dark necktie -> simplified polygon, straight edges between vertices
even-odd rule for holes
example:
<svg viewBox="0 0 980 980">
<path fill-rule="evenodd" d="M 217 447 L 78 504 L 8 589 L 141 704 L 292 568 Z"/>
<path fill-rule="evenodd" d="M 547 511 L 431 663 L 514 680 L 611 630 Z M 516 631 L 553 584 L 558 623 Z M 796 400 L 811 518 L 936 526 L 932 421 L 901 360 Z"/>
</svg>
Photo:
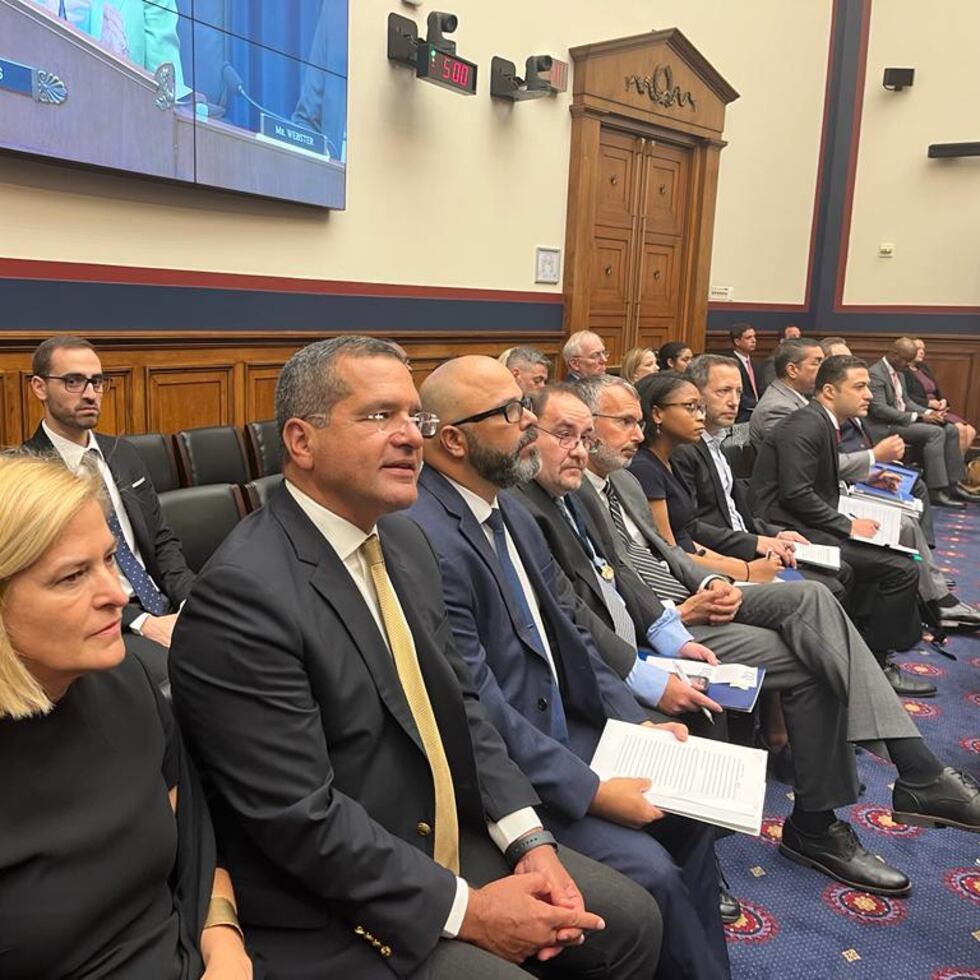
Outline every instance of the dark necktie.
<svg viewBox="0 0 980 980">
<path fill-rule="evenodd" d="M 485 522 L 493 532 L 494 546 L 506 586 L 513 604 L 519 612 L 526 639 L 547 659 L 547 651 L 533 618 L 529 602 L 516 569 L 510 557 L 503 519 L 499 509 L 495 507 Z M 555 731 L 556 737 L 563 741 L 567 741 L 568 735 L 566 720 L 559 690 L 553 678 L 553 698 Z"/>
<path fill-rule="evenodd" d="M 60 0 L 59 4 L 59 8 L 58 15 L 61 19 L 67 20 L 67 14 L 65 4 L 65 0 Z"/>
<path fill-rule="evenodd" d="M 604 557 L 599 554 L 590 538 L 575 504 L 571 497 L 557 498 L 558 508 L 581 544 L 594 570 L 616 633 L 622 639 L 633 647 L 637 648 L 637 639 L 635 627 L 623 600 L 617 589 L 611 567 Z"/>
<path fill-rule="evenodd" d="M 683 584 L 674 577 L 666 563 L 656 558 L 649 548 L 634 541 L 627 528 L 621 503 L 616 492 L 611 483 L 607 480 L 604 491 L 608 501 L 613 524 L 627 551 L 628 556 L 641 579 L 661 599 L 671 599 L 678 603 L 687 599 L 691 593 Z"/>
<path fill-rule="evenodd" d="M 120 570 L 130 584 L 143 610 L 154 616 L 162 616 L 170 610 L 169 601 L 156 587 L 146 570 L 137 558 L 127 543 L 117 514 L 114 507 L 107 486 L 106 491 L 108 506 L 106 517 L 108 525 L 116 540 L 116 561 Z M 88 449 L 86 454 L 99 472 L 98 465 L 100 454 L 96 449 Z"/>
</svg>

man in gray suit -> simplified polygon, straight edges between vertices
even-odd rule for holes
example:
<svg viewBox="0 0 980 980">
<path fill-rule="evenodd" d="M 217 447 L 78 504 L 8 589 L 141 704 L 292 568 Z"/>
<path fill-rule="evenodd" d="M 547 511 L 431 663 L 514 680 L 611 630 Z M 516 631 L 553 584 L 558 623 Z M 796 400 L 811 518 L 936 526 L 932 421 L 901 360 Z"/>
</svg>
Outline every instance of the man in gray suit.
<svg viewBox="0 0 980 980">
<path fill-rule="evenodd" d="M 782 853 L 842 881 L 887 894 L 901 894 L 908 889 L 907 878 L 866 852 L 848 825 L 836 819 L 833 810 L 856 799 L 856 778 L 847 742 L 861 742 L 894 762 L 900 771 L 893 800 L 897 814 L 904 808 L 906 787 L 913 783 L 923 786 L 916 798 L 933 810 L 932 794 L 946 794 L 946 783 L 961 785 L 957 826 L 980 830 L 980 792 L 968 777 L 942 766 L 927 749 L 857 630 L 824 586 L 811 582 L 753 586 L 743 592 L 725 580 L 709 575 L 679 548 L 669 546 L 657 533 L 641 484 L 625 468 L 642 440 L 640 402 L 635 390 L 620 378 L 605 377 L 582 387 L 593 411 L 600 447 L 589 457 L 587 477 L 576 497 L 593 519 L 603 521 L 620 547 L 620 554 L 656 595 L 673 594 L 674 628 L 707 645 L 723 661 L 766 666 L 766 686 L 781 692 L 796 768 L 794 812 L 784 826 Z M 924 786 L 929 785 L 930 802 L 925 804 Z M 637 624 L 645 633 L 650 623 Z"/>
<path fill-rule="evenodd" d="M 775 380 L 767 386 L 752 415 L 749 432 L 751 444 L 756 447 L 764 440 L 767 433 L 776 423 L 808 403 L 813 392 L 816 375 L 824 356 L 819 342 L 809 339 L 795 338 L 781 342 L 774 356 Z"/>
<path fill-rule="evenodd" d="M 915 344 L 910 338 L 900 337 L 882 359 L 869 367 L 871 391 L 873 398 L 868 415 L 870 429 L 873 435 L 897 434 L 922 453 L 925 477 L 932 504 L 961 509 L 968 498 L 957 489 L 957 482 L 966 476 L 956 427 L 945 423 L 944 413 L 918 404 L 911 399 L 906 390 L 903 374 L 915 358 Z"/>
</svg>

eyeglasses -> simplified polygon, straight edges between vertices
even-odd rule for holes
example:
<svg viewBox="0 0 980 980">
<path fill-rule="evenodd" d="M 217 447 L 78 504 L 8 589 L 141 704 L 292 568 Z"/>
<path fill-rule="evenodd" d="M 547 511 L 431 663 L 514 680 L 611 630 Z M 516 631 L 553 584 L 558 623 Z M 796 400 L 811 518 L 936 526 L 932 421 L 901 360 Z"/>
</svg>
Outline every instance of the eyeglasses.
<svg viewBox="0 0 980 980">
<path fill-rule="evenodd" d="M 627 431 L 637 427 L 642 433 L 646 427 L 646 423 L 643 419 L 638 419 L 632 416 L 622 416 L 598 413 L 593 413 L 593 417 L 598 418 L 605 418 L 616 422 L 620 428 Z"/>
<path fill-rule="evenodd" d="M 399 413 L 382 410 L 354 419 L 358 422 L 369 422 L 374 424 L 379 433 L 390 435 L 404 433 L 410 424 L 418 429 L 423 438 L 432 438 L 438 430 L 440 419 L 432 413 L 419 412 L 401 416 L 399 421 Z M 301 418 L 309 421 L 316 420 L 327 421 L 328 415 L 324 413 L 312 413 Z"/>
<path fill-rule="evenodd" d="M 608 352 L 604 349 L 587 355 L 579 355 L 583 360 L 598 361 L 608 361 L 610 356 Z"/>
<path fill-rule="evenodd" d="M 706 407 L 704 403 L 696 402 L 673 402 L 665 403 L 658 407 L 663 408 L 675 406 L 685 409 L 690 416 L 694 417 L 706 414 Z"/>
<path fill-rule="evenodd" d="M 52 375 L 39 375 L 45 380 L 58 380 L 62 383 L 66 391 L 70 393 L 83 393 L 90 383 L 94 392 L 100 394 L 108 390 L 111 386 L 111 379 L 101 374 L 90 376 L 79 374 L 69 374 L 60 376 Z"/>
<path fill-rule="evenodd" d="M 537 425 L 536 427 L 538 431 L 546 433 L 556 439 L 560 448 L 570 451 L 574 450 L 580 444 L 590 453 L 598 446 L 599 441 L 595 436 L 590 434 L 579 436 L 569 433 L 557 433 Z"/>
<path fill-rule="evenodd" d="M 532 401 L 528 395 L 520 399 L 514 399 L 500 406 L 458 420 L 450 424 L 454 426 L 458 426 L 469 423 L 476 423 L 497 415 L 502 415 L 509 424 L 516 424 L 522 419 L 524 411 L 531 411 Z"/>
</svg>

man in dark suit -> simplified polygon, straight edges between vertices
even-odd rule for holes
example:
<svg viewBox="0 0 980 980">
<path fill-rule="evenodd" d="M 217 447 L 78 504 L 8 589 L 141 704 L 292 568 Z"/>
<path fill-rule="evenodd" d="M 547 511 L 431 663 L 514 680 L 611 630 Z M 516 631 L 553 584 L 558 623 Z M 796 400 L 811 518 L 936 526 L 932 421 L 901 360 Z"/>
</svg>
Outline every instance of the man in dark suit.
<svg viewBox="0 0 980 980">
<path fill-rule="evenodd" d="M 96 433 L 104 393 L 110 385 L 94 347 L 84 338 L 64 334 L 42 341 L 33 356 L 31 388 L 44 407 L 44 418 L 24 447 L 40 454 L 57 453 L 73 472 L 85 462 L 100 471 L 110 502 L 109 524 L 117 540 L 117 559 L 122 585 L 131 600 L 123 610 L 124 639 L 128 650 L 139 656 L 159 685 L 167 689 L 167 652 L 181 605 L 187 597 L 195 578 L 181 552 L 179 540 L 163 519 L 150 475 L 136 451 L 126 441 Z"/>
<path fill-rule="evenodd" d="M 695 501 L 696 517 L 690 529 L 692 539 L 720 553 L 731 555 L 747 562 L 771 552 L 779 556 L 785 566 L 796 567 L 793 543 L 807 543 L 806 538 L 795 530 L 769 525 L 753 516 L 744 489 L 737 484 L 722 448 L 725 433 L 734 423 L 741 394 L 740 375 L 730 357 L 706 354 L 694 359 L 689 368 L 692 381 L 698 386 L 705 408 L 705 428 L 698 443 L 679 446 L 670 457 L 676 475 L 686 484 Z M 853 573 L 844 562 L 838 574 L 804 566 L 797 569 L 807 578 L 824 583 L 840 602 L 846 602 L 848 590 L 853 580 Z M 752 427 L 769 395 L 768 390 L 753 415 Z"/>
<path fill-rule="evenodd" d="M 580 330 L 571 334 L 562 349 L 562 357 L 566 366 L 566 380 L 575 381 L 600 375 L 605 373 L 609 355 L 602 338 L 594 332 L 587 330 Z"/>
<path fill-rule="evenodd" d="M 522 392 L 505 368 L 488 357 L 461 357 L 440 366 L 421 386 L 423 407 L 444 420 L 436 437 L 427 443 L 418 501 L 409 513 L 429 536 L 440 559 L 444 596 L 456 644 L 474 674 L 482 703 L 505 739 L 510 755 L 530 779 L 545 805 L 545 824 L 559 840 L 621 871 L 653 893 L 664 915 L 664 940 L 658 976 L 674 978 L 725 977 L 730 971 L 720 919 L 712 827 L 661 813 L 642 796 L 650 782 L 639 779 L 600 779 L 588 767 L 607 718 L 647 724 L 644 712 L 621 679 L 604 664 L 589 636 L 575 624 L 571 607 L 561 601 L 555 584 L 556 566 L 532 517 L 516 501 L 498 492 L 534 475 L 537 467 L 535 417 L 521 400 Z M 677 737 L 687 737 L 685 726 L 672 724 Z"/>
<path fill-rule="evenodd" d="M 780 692 L 794 756 L 794 810 L 784 827 L 781 849 L 788 857 L 856 887 L 884 894 L 904 894 L 910 887 L 906 877 L 864 849 L 848 824 L 835 818 L 834 808 L 855 802 L 858 787 L 851 742 L 861 743 L 894 762 L 900 774 L 892 797 L 896 819 L 922 821 L 907 813 L 909 787 L 916 786 L 915 799 L 930 822 L 980 829 L 980 792 L 969 778 L 944 766 L 931 754 L 849 618 L 824 587 L 814 582 L 763 584 L 740 590 L 723 577 L 708 573 L 678 547 L 667 545 L 658 532 L 640 482 L 625 468 L 643 439 L 637 390 L 620 378 L 608 376 L 581 387 L 594 413 L 599 444 L 589 458 L 587 475 L 576 497 L 598 522 L 604 522 L 647 588 L 630 606 L 649 610 L 636 621 L 637 630 L 669 629 L 677 646 L 692 640 L 706 644 L 721 661 L 766 666 L 766 688 Z"/>
<path fill-rule="evenodd" d="M 756 373 L 757 369 L 752 359 L 752 355 L 756 348 L 757 341 L 755 329 L 749 324 L 744 322 L 734 324 L 729 331 L 733 347 L 733 355 L 737 362 L 742 379 L 742 391 L 736 423 L 749 422 L 761 394 L 761 379 L 757 380 Z"/>
<path fill-rule="evenodd" d="M 904 336 L 897 340 L 883 358 L 869 368 L 872 400 L 867 413 L 869 427 L 874 438 L 879 439 L 888 434 L 897 434 L 909 445 L 921 452 L 925 478 L 933 505 L 962 509 L 966 505 L 956 483 L 964 477 L 965 469 L 956 426 L 945 422 L 945 411 L 938 411 L 916 403 L 909 396 L 905 387 L 904 373 L 913 363 L 916 351 L 914 341 Z"/>
<path fill-rule="evenodd" d="M 212 808 L 225 862 L 235 882 L 240 916 L 251 953 L 273 979 L 312 980 L 324 977 L 526 978 L 516 965 L 534 955 L 563 976 L 645 978 L 656 969 L 658 912 L 647 894 L 610 870 L 551 844 L 535 812 L 536 794 L 510 758 L 472 689 L 474 681 L 454 648 L 441 595 L 437 560 L 417 525 L 401 516 L 379 519 L 414 502 L 422 441 L 436 423 L 423 414 L 403 356 L 392 343 L 345 335 L 304 348 L 285 365 L 277 389 L 277 415 L 284 443 L 284 482 L 265 507 L 241 523 L 212 558 L 186 607 L 174 637 L 172 676 L 177 715 L 214 790 Z"/>
</svg>

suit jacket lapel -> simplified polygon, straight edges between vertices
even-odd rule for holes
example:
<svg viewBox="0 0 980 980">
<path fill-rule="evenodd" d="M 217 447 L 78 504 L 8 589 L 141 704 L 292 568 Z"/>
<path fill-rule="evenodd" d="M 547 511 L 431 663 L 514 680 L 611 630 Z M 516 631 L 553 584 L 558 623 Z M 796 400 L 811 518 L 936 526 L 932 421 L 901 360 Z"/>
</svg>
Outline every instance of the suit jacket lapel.
<svg viewBox="0 0 980 980">
<path fill-rule="evenodd" d="M 138 498 L 131 490 L 135 475 L 125 467 L 115 451 L 117 440 L 96 434 L 96 439 L 113 479 L 131 525 L 135 539 L 144 560 L 151 570 L 156 570 L 155 549 L 150 530 Z"/>
<path fill-rule="evenodd" d="M 393 658 L 365 601 L 344 564 L 334 550 L 307 518 L 284 488 L 280 489 L 269 503 L 296 549 L 299 559 L 312 567 L 310 585 L 332 609 L 346 629 L 353 643 L 371 674 L 378 692 L 391 714 L 424 754 L 424 749 L 395 668 Z M 323 637 L 323 643 L 329 654 L 331 637 Z"/>
<path fill-rule="evenodd" d="M 699 454 L 707 468 L 715 495 L 717 508 L 721 513 L 729 527 L 733 528 L 729 507 L 726 502 L 726 496 L 722 482 L 710 450 L 702 438 L 695 443 L 695 451 Z"/>
</svg>

